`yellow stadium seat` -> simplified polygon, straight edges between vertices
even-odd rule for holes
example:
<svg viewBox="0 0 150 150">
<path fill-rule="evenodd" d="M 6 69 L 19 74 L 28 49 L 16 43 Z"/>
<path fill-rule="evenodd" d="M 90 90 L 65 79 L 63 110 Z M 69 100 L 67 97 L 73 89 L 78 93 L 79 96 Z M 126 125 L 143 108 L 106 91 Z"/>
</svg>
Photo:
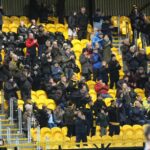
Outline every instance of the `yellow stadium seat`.
<svg viewBox="0 0 150 150">
<path fill-rule="evenodd" d="M 11 28 L 18 28 L 18 25 L 13 23 L 9 24 L 9 28 L 11 31 Z"/>
<path fill-rule="evenodd" d="M 24 102 L 25 101 L 21 100 L 16 101 L 18 102 L 18 108 L 20 108 L 23 112 L 23 108 Z"/>
<path fill-rule="evenodd" d="M 89 92 L 89 94 L 95 94 L 96 96 L 96 93 L 94 89 L 90 89 Z"/>
<path fill-rule="evenodd" d="M 146 54 L 149 55 L 150 55 L 150 47 L 146 47 Z"/>
<path fill-rule="evenodd" d="M 120 129 L 124 132 L 128 131 L 126 130 L 131 130 L 132 132 L 132 126 L 130 125 L 125 125 Z"/>
<path fill-rule="evenodd" d="M 112 50 L 110 51 L 114 52 L 118 52 L 118 49 L 114 47 L 110 49 Z"/>
<path fill-rule="evenodd" d="M 80 52 L 81 54 L 82 50 L 82 46 L 80 45 L 75 45 L 73 48 L 74 51 L 76 52 Z"/>
<path fill-rule="evenodd" d="M 47 99 L 47 95 L 39 95 L 39 97 L 37 98 L 42 99 Z"/>
<path fill-rule="evenodd" d="M 61 130 L 64 136 L 67 136 L 68 130 L 68 128 L 67 127 L 63 127 Z"/>
<path fill-rule="evenodd" d="M 76 39 L 73 39 L 72 42 L 73 46 L 78 45 L 82 46 L 80 40 Z"/>
<path fill-rule="evenodd" d="M 20 21 L 27 20 L 29 19 L 25 16 L 21 16 L 20 19 Z"/>
<path fill-rule="evenodd" d="M 103 135 L 105 136 L 102 136 L 102 143 L 104 144 L 108 144 L 112 142 L 112 137 L 107 135 Z"/>
<path fill-rule="evenodd" d="M 11 16 L 10 19 L 13 23 L 14 20 L 19 20 L 20 22 L 20 18 L 16 16 Z"/>
<path fill-rule="evenodd" d="M 62 24 L 56 24 L 56 30 L 59 32 L 63 32 L 61 33 L 65 32 L 65 26 Z"/>
<path fill-rule="evenodd" d="M 93 31 L 93 29 L 91 25 L 89 23 L 87 29 L 88 33 L 92 33 Z"/>
<path fill-rule="evenodd" d="M 3 16 L 2 19 L 5 20 L 9 20 L 11 19 L 7 16 Z"/>
<path fill-rule="evenodd" d="M 8 23 L 4 23 L 2 27 L 5 28 L 3 27 L 9 28 L 9 24 Z"/>
<path fill-rule="evenodd" d="M 112 143 L 111 147 L 121 147 L 123 143 L 122 142 L 123 138 L 122 140 L 122 135 L 113 135 L 112 138 Z"/>
<path fill-rule="evenodd" d="M 82 39 L 81 42 L 82 47 L 85 48 L 87 44 L 88 42 L 89 44 L 89 40 L 85 39 Z"/>
<path fill-rule="evenodd" d="M 2 30 L 2 32 L 8 33 L 10 31 L 9 28 L 5 27 L 3 27 Z"/>
<path fill-rule="evenodd" d="M 86 82 L 87 84 L 90 89 L 94 89 L 94 87 L 96 83 L 97 82 L 91 80 Z"/>
<path fill-rule="evenodd" d="M 56 132 L 61 132 L 61 128 L 57 127 L 55 127 L 51 129 L 51 133 L 54 134 Z"/>
<path fill-rule="evenodd" d="M 17 28 L 16 27 L 12 27 L 10 30 L 11 32 L 16 33 L 17 33 Z"/>
<path fill-rule="evenodd" d="M 42 109 L 43 106 L 46 105 L 43 100 L 41 100 L 37 99 L 36 101 L 35 99 L 36 104 L 39 109 Z"/>
<path fill-rule="evenodd" d="M 129 18 L 125 16 L 121 16 L 120 19 L 121 23 L 122 22 L 124 21 L 129 23 L 130 21 L 130 19 Z"/>
<path fill-rule="evenodd" d="M 51 132 L 50 128 L 44 127 L 42 128 L 41 128 L 40 132 L 41 136 L 43 136 L 48 133 L 52 134 L 51 133 Z"/>
<path fill-rule="evenodd" d="M 109 107 L 111 105 L 111 101 L 115 99 L 111 98 L 105 98 L 104 101 L 107 107 Z"/>
<path fill-rule="evenodd" d="M 36 91 L 37 98 L 38 97 L 42 95 L 46 95 L 46 92 L 42 90 L 40 90 Z"/>
<path fill-rule="evenodd" d="M 6 24 L 11 24 L 11 21 L 9 20 L 4 20 L 3 23 Z"/>
<path fill-rule="evenodd" d="M 94 103 L 97 99 L 97 95 L 95 94 L 90 94 L 92 100 Z"/>
<path fill-rule="evenodd" d="M 109 89 L 108 94 L 109 92 L 109 96 L 110 94 L 114 99 L 116 96 L 116 90 L 112 89 Z"/>
</svg>

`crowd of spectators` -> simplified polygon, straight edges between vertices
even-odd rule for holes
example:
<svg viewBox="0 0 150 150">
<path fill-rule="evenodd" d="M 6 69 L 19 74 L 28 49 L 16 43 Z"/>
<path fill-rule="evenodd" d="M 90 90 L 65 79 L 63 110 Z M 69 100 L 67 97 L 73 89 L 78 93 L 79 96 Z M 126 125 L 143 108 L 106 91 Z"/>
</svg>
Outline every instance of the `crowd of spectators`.
<svg viewBox="0 0 150 150">
<path fill-rule="evenodd" d="M 82 141 L 86 143 L 88 135 L 94 135 L 96 125 L 101 127 L 101 137 L 107 133 L 107 127 L 109 127 L 109 135 L 119 134 L 121 125 L 128 124 L 141 124 L 150 123 L 150 77 L 147 73 L 147 62 L 149 59 L 146 55 L 144 49 L 139 49 L 135 46 L 127 39 L 124 40 L 121 49 L 123 60 L 123 65 L 125 73 L 124 77 L 120 80 L 119 71 L 121 67 L 115 56 L 111 51 L 112 43 L 112 30 L 113 28 L 109 19 L 100 16 L 99 9 L 94 17 L 94 26 L 99 30 L 95 30 L 94 36 L 92 38 L 92 42 L 87 44 L 87 46 L 83 49 L 79 59 L 81 66 L 81 71 L 76 64 L 76 59 L 71 42 L 72 37 L 82 39 L 86 38 L 88 19 L 85 8 L 81 8 L 81 11 L 78 15 L 75 11 L 69 18 L 69 33 L 70 39 L 66 41 L 62 33 L 52 33 L 44 31 L 43 25 L 37 26 L 35 19 L 31 20 L 31 25 L 28 29 L 21 21 L 17 34 L 13 33 L 4 33 L 0 32 L 1 51 L 5 52 L 4 61 L 0 54 L 0 89 L 4 91 L 4 96 L 8 103 L 13 99 L 14 103 L 18 101 L 17 92 L 20 89 L 22 99 L 25 103 L 23 115 L 24 129 L 26 125 L 28 117 L 33 117 L 36 123 L 32 126 L 48 127 L 50 128 L 68 126 L 68 137 L 76 136 L 76 141 L 78 142 Z M 48 99 L 53 99 L 57 106 L 55 110 L 49 110 L 45 105 L 40 110 L 31 100 L 31 90 L 35 91 L 39 90 L 43 90 L 46 92 Z M 91 80 L 96 82 L 94 88 L 97 94 L 97 99 L 94 103 L 90 97 L 88 85 L 85 82 Z M 112 98 L 107 91 L 114 88 L 117 90 L 116 99 L 111 101 L 111 104 L 108 108 L 105 103 L 105 98 Z M 146 100 L 143 104 L 142 98 L 134 90 L 136 87 L 145 90 Z M 75 74 L 81 72 L 81 79 L 77 80 Z"/>
</svg>

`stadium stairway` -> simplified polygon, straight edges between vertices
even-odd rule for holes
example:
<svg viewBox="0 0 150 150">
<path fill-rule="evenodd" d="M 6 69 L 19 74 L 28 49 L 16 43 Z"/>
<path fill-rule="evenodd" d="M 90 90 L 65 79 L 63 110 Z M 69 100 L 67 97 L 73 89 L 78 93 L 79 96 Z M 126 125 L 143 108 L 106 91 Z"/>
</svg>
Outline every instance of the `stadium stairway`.
<svg viewBox="0 0 150 150">
<path fill-rule="evenodd" d="M 0 114 L 0 124 L 1 126 L 0 131 L 1 129 L 0 134 L 0 138 L 4 141 L 4 145 L 2 146 L 0 146 L 0 148 L 4 147 L 11 148 L 18 147 L 19 149 L 20 150 L 29 150 L 34 149 L 34 144 L 32 142 L 28 142 L 28 140 L 25 135 L 24 133 L 20 133 L 16 123 L 11 123 L 9 119 L 7 118 L 6 114 Z"/>
</svg>

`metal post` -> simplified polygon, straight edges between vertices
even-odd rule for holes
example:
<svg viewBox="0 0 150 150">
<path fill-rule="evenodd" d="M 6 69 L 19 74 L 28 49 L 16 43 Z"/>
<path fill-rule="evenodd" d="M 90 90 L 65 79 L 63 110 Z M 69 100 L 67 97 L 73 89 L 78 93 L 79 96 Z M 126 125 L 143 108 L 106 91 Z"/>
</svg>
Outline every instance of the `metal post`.
<svg viewBox="0 0 150 150">
<path fill-rule="evenodd" d="M 31 143 L 31 118 L 29 116 L 27 120 L 27 125 L 28 137 L 28 143 Z"/>
<path fill-rule="evenodd" d="M 17 145 L 21 144 L 19 142 L 19 138 L 17 136 L 16 141 L 17 150 L 20 150 L 20 147 Z"/>
<path fill-rule="evenodd" d="M 3 90 L 1 90 L 1 111 L 3 115 L 4 113 L 4 97 Z"/>
<path fill-rule="evenodd" d="M 18 109 L 18 121 L 19 133 L 22 133 L 22 113 L 21 109 Z"/>
<path fill-rule="evenodd" d="M 14 110 L 12 109 L 14 109 L 13 104 L 14 106 L 13 102 L 13 98 L 11 98 L 10 101 L 10 122 L 13 123 L 14 114 Z"/>
<path fill-rule="evenodd" d="M 40 126 L 38 126 L 37 129 L 37 150 L 40 150 Z"/>
<path fill-rule="evenodd" d="M 11 131 L 9 127 L 7 129 L 7 143 L 10 144 L 11 144 Z"/>
</svg>

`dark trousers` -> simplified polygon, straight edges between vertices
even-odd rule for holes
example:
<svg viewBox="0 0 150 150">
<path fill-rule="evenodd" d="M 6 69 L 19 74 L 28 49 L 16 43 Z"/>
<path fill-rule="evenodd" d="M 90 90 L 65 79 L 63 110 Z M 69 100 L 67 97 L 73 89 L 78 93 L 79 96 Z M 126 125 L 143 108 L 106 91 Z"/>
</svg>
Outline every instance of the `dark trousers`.
<svg viewBox="0 0 150 150">
<path fill-rule="evenodd" d="M 115 88 L 117 88 L 117 83 L 118 81 L 111 79 L 110 80 L 110 89 L 114 89 L 113 88 L 115 84 Z"/>
<path fill-rule="evenodd" d="M 27 89 L 29 90 L 21 90 L 21 96 L 24 101 L 31 99 L 31 89 Z"/>
<path fill-rule="evenodd" d="M 100 69 L 93 69 L 93 80 L 95 81 L 100 79 Z"/>
<path fill-rule="evenodd" d="M 83 142 L 87 142 L 87 136 L 85 135 L 88 135 L 84 132 L 78 132 L 80 133 L 76 133 L 76 142 L 79 143 L 82 141 Z"/>
<path fill-rule="evenodd" d="M 87 33 L 87 31 L 82 29 L 81 28 L 78 32 L 78 38 L 79 40 L 86 39 Z"/>
<path fill-rule="evenodd" d="M 87 80 L 85 81 L 91 80 L 91 74 L 89 73 L 83 73 L 82 76 Z"/>
<path fill-rule="evenodd" d="M 38 56 L 41 57 L 42 55 L 43 50 L 45 47 L 44 43 L 43 45 L 42 43 L 40 46 L 39 44 L 38 52 Z"/>
<path fill-rule="evenodd" d="M 120 126 L 119 125 L 115 125 L 109 124 L 109 135 L 111 136 L 115 135 L 119 135 L 120 131 Z"/>
<path fill-rule="evenodd" d="M 2 29 L 2 25 L 0 25 L 0 32 Z"/>
<path fill-rule="evenodd" d="M 67 125 L 68 131 L 67 136 L 70 137 L 75 136 L 75 125 Z"/>
</svg>

